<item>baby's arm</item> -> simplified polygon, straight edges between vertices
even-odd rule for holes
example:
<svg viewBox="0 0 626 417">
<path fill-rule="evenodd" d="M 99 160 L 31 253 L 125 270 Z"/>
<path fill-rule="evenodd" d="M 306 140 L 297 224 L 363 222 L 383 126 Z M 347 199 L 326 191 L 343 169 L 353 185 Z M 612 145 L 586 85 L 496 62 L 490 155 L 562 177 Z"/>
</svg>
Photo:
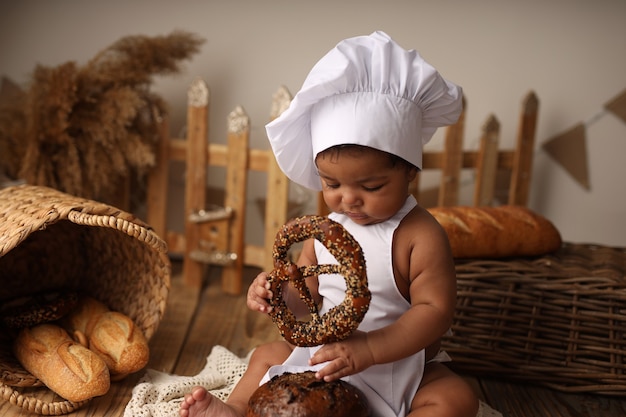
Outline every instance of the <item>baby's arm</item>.
<svg viewBox="0 0 626 417">
<path fill-rule="evenodd" d="M 368 333 L 368 344 L 375 363 L 386 363 L 395 361 L 411 355 L 436 343 L 451 326 L 456 305 L 456 274 L 453 260 L 445 233 L 438 224 L 421 221 L 421 228 L 417 238 L 410 245 L 409 263 L 406 269 L 409 280 L 409 294 L 411 306 L 397 321 L 386 327 Z"/>
</svg>

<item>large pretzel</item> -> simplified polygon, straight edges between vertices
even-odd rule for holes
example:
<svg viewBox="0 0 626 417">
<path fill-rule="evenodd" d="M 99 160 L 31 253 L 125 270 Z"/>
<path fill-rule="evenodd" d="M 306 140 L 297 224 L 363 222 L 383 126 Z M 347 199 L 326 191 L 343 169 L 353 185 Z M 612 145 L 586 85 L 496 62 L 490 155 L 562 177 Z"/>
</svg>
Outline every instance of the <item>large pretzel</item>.
<svg viewBox="0 0 626 417">
<path fill-rule="evenodd" d="M 286 340 L 298 346 L 315 346 L 345 339 L 355 331 L 368 309 L 371 295 L 367 285 L 367 278 L 363 253 L 359 243 L 338 223 L 323 216 L 303 216 L 286 223 L 277 234 L 273 249 L 274 267 L 268 278 L 274 296 L 268 301 L 271 307 L 270 316 Z M 320 316 L 318 310 L 305 283 L 305 278 L 322 274 L 339 274 L 344 277 L 347 289 L 343 302 Z M 323 244 L 336 259 L 339 264 L 314 265 L 299 267 L 287 259 L 287 252 L 294 243 L 301 242 L 310 238 L 314 238 Z M 293 313 L 286 306 L 282 293 L 284 281 L 290 281 L 297 289 L 309 309 L 311 316 L 309 321 L 298 321 Z"/>
</svg>

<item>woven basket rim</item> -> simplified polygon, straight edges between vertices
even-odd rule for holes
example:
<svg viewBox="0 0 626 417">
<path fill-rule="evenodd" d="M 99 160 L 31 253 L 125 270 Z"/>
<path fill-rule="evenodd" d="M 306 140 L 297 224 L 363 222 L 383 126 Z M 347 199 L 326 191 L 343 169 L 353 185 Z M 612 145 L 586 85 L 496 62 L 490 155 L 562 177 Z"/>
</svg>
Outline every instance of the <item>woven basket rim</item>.
<svg viewBox="0 0 626 417">
<path fill-rule="evenodd" d="M 107 227 L 121 231 L 132 237 L 139 239 L 161 253 L 167 253 L 167 244 L 152 229 L 151 227 L 135 216 L 122 210 L 106 204 L 83 198 L 70 195 L 48 187 L 23 184 L 6 188 L 0 190 L 0 213 L 5 213 L 5 221 L 0 222 L 0 257 L 16 247 L 33 233 L 63 220 L 67 220 L 78 225 Z M 13 200 L 13 196 L 27 193 L 33 197 L 41 197 L 40 208 L 47 210 L 45 214 L 36 219 L 32 217 L 25 219 L 17 212 L 5 211 Z"/>
</svg>

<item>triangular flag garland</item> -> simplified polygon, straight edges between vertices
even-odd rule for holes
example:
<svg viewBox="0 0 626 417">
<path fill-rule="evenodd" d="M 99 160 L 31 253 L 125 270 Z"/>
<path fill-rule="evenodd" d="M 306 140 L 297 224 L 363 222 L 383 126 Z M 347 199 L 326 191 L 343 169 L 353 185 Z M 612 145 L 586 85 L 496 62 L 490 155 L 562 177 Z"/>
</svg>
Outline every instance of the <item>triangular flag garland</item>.
<svg viewBox="0 0 626 417">
<path fill-rule="evenodd" d="M 597 114 L 585 123 L 580 122 L 570 129 L 551 138 L 542 145 L 543 149 L 558 163 L 582 186 L 587 190 L 591 189 L 589 174 L 586 140 L 586 132 L 587 128 L 605 115 L 608 111 L 616 116 L 626 122 L 626 89 L 619 94 L 604 105 L 604 109 Z"/>
<path fill-rule="evenodd" d="M 571 129 L 565 132 L 553 137 L 543 144 L 544 150 L 557 162 L 580 184 L 586 189 L 590 190 L 589 172 L 588 167 L 586 140 L 586 129 L 585 124 L 580 123 Z"/>
<path fill-rule="evenodd" d="M 604 108 L 612 113 L 616 116 L 620 118 L 626 123 L 626 88 L 625 90 L 605 104 Z"/>
</svg>

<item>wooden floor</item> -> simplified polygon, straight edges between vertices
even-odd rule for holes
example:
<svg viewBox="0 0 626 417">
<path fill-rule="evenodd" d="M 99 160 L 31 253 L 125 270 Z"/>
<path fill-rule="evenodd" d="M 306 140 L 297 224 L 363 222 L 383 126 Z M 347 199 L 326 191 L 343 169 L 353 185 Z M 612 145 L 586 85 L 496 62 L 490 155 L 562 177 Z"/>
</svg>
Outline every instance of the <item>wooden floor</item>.
<svg viewBox="0 0 626 417">
<path fill-rule="evenodd" d="M 151 340 L 151 358 L 148 368 L 179 375 L 196 375 L 204 366 L 208 355 L 214 345 L 222 345 L 240 356 L 244 356 L 256 345 L 279 338 L 277 330 L 267 316 L 248 311 L 245 302 L 245 297 L 224 295 L 220 290 L 218 270 L 209 271 L 206 284 L 202 290 L 195 290 L 184 286 L 180 274 L 180 265 L 174 262 L 171 291 L 166 312 L 158 330 Z M 626 399 L 598 396 L 563 394 L 548 389 L 493 380 L 468 377 L 481 399 L 507 417 L 626 417 Z M 120 382 L 114 383 L 107 395 L 94 399 L 86 406 L 70 415 L 74 417 L 121 417 L 135 385 L 143 372 L 139 372 Z M 34 416 L 6 403 L 1 403 L 0 408 L 0 417 Z M 246 270 L 245 285 L 256 275 L 256 270 Z"/>
</svg>

